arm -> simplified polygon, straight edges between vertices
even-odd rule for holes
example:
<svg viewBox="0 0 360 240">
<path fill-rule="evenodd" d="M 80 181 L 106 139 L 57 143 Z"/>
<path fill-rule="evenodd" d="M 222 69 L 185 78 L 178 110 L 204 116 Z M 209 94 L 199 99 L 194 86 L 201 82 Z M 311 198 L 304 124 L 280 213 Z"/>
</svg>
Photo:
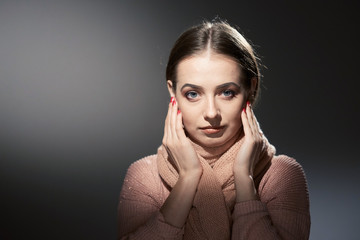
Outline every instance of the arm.
<svg viewBox="0 0 360 240">
<path fill-rule="evenodd" d="M 182 239 L 182 228 L 177 228 L 167 223 L 160 211 L 160 209 L 162 202 L 162 198 L 166 196 L 162 191 L 161 182 L 154 166 L 156 159 L 152 159 L 149 157 L 136 162 L 130 166 L 125 177 L 119 200 L 118 211 L 118 239 L 135 239 L 139 240 L 144 239 Z"/>
<path fill-rule="evenodd" d="M 232 239 L 263 239 L 267 240 L 280 239 L 297 239 L 301 240 L 309 238 L 310 226 L 309 202 L 307 185 L 304 173 L 300 165 L 294 160 L 284 156 L 280 156 L 274 159 L 272 165 L 263 179 L 259 187 L 260 191 L 260 200 L 253 200 L 238 202 L 235 206 L 233 214 L 233 226 Z"/>
</svg>

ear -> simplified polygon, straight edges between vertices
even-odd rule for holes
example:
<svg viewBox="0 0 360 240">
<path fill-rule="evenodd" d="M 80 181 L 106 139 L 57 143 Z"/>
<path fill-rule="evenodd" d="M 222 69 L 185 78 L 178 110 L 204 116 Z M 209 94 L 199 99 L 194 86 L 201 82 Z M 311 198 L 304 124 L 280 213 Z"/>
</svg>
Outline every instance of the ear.
<svg viewBox="0 0 360 240">
<path fill-rule="evenodd" d="M 257 88 L 258 80 L 256 77 L 253 77 L 251 80 L 251 93 L 250 91 L 251 95 L 255 93 L 253 92 L 255 92 Z"/>
<path fill-rule="evenodd" d="M 254 78 L 251 78 L 250 83 L 251 84 L 250 88 L 246 93 L 246 97 L 247 101 L 251 101 L 249 102 L 253 103 L 255 99 L 254 94 L 255 92 L 256 94 L 256 92 L 258 81 L 256 77 L 252 77 Z"/>
<path fill-rule="evenodd" d="M 173 84 L 171 80 L 167 80 L 167 86 L 170 96 L 171 97 L 175 97 L 175 93 L 173 88 Z"/>
</svg>

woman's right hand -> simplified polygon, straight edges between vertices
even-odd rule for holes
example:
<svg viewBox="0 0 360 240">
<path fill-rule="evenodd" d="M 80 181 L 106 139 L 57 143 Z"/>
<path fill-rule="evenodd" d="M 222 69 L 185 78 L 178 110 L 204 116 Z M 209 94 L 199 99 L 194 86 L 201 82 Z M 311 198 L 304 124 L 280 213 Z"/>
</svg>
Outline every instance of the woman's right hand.
<svg viewBox="0 0 360 240">
<path fill-rule="evenodd" d="M 196 152 L 190 141 L 186 136 L 182 124 L 182 114 L 178 109 L 178 105 L 175 98 L 171 98 L 165 123 L 164 131 L 163 144 L 179 172 L 179 178 L 160 210 L 164 217 L 166 222 L 173 226 L 180 228 L 184 226 L 193 202 L 196 191 L 202 172 L 202 168 L 200 160 L 199 160 Z"/>
<path fill-rule="evenodd" d="M 202 168 L 201 164 L 193 147 L 190 141 L 186 136 L 183 128 L 182 119 L 182 114 L 178 107 L 176 99 L 173 96 L 169 104 L 167 116 L 165 121 L 164 134 L 162 142 L 166 149 L 169 155 L 172 159 L 178 169 L 180 177 L 189 176 L 196 176 L 200 177 L 202 173 Z"/>
</svg>

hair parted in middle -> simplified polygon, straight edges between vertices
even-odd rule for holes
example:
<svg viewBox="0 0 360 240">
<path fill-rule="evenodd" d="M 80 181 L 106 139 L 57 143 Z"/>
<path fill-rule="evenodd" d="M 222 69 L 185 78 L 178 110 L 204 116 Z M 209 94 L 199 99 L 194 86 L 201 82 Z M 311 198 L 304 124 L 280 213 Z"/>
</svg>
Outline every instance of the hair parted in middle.
<svg viewBox="0 0 360 240">
<path fill-rule="evenodd" d="M 174 90 L 176 90 L 176 81 L 177 67 L 180 62 L 186 58 L 196 55 L 209 50 L 215 53 L 228 56 L 235 60 L 239 65 L 246 78 L 241 80 L 244 85 L 245 90 L 249 91 L 251 87 L 251 79 L 255 77 L 257 81 L 254 91 L 249 99 L 253 104 L 259 95 L 260 85 L 260 73 L 257 58 L 252 47 L 244 37 L 233 27 L 224 21 L 205 21 L 202 23 L 194 26 L 182 33 L 175 43 L 170 53 L 166 71 L 166 80 L 171 80 Z"/>
</svg>

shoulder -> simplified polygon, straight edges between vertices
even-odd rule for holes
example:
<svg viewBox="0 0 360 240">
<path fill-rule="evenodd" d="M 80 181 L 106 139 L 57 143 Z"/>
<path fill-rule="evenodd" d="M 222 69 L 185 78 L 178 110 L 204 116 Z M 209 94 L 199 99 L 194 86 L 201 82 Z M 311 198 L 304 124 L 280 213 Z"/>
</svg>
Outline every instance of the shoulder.
<svg viewBox="0 0 360 240">
<path fill-rule="evenodd" d="M 271 165 L 269 169 L 270 173 L 274 174 L 278 174 L 282 175 L 287 174 L 299 174 L 303 175 L 304 173 L 302 166 L 293 158 L 285 155 L 277 155 L 279 156 L 274 156 L 271 162 Z"/>
<path fill-rule="evenodd" d="M 305 180 L 305 175 L 304 171 L 302 167 L 294 158 L 284 155 L 277 155 L 279 156 L 274 156 L 271 162 L 271 165 L 265 175 L 269 178 L 277 182 L 278 181 L 284 182 L 289 181 L 294 182 L 294 180 Z"/>
<path fill-rule="evenodd" d="M 130 165 L 129 169 L 136 168 L 147 168 L 156 166 L 156 162 L 157 156 L 156 154 L 153 154 L 140 159 L 134 162 Z"/>
<path fill-rule="evenodd" d="M 148 176 L 153 175 L 157 175 L 158 173 L 157 168 L 157 164 L 156 159 L 157 161 L 157 156 L 155 153 L 154 155 L 150 155 L 140 159 L 132 163 L 129 167 L 125 178 L 132 178 L 136 176 L 142 176 L 142 178 Z"/>
<path fill-rule="evenodd" d="M 120 196 L 121 200 L 126 200 L 139 201 L 151 203 L 157 206 L 161 203 L 163 192 L 163 185 L 157 169 L 157 155 L 151 155 L 136 161 L 130 165 L 125 176 L 123 183 L 122 190 Z"/>
<path fill-rule="evenodd" d="M 274 156 L 271 162 L 271 164 L 260 183 L 259 190 L 266 196 L 286 196 L 282 193 L 285 193 L 287 197 L 292 194 L 301 197 L 301 194 L 304 198 L 308 198 L 308 191 L 306 177 L 303 169 L 301 165 L 293 158 L 289 157 L 285 155 L 280 155 L 278 156 Z"/>
</svg>

